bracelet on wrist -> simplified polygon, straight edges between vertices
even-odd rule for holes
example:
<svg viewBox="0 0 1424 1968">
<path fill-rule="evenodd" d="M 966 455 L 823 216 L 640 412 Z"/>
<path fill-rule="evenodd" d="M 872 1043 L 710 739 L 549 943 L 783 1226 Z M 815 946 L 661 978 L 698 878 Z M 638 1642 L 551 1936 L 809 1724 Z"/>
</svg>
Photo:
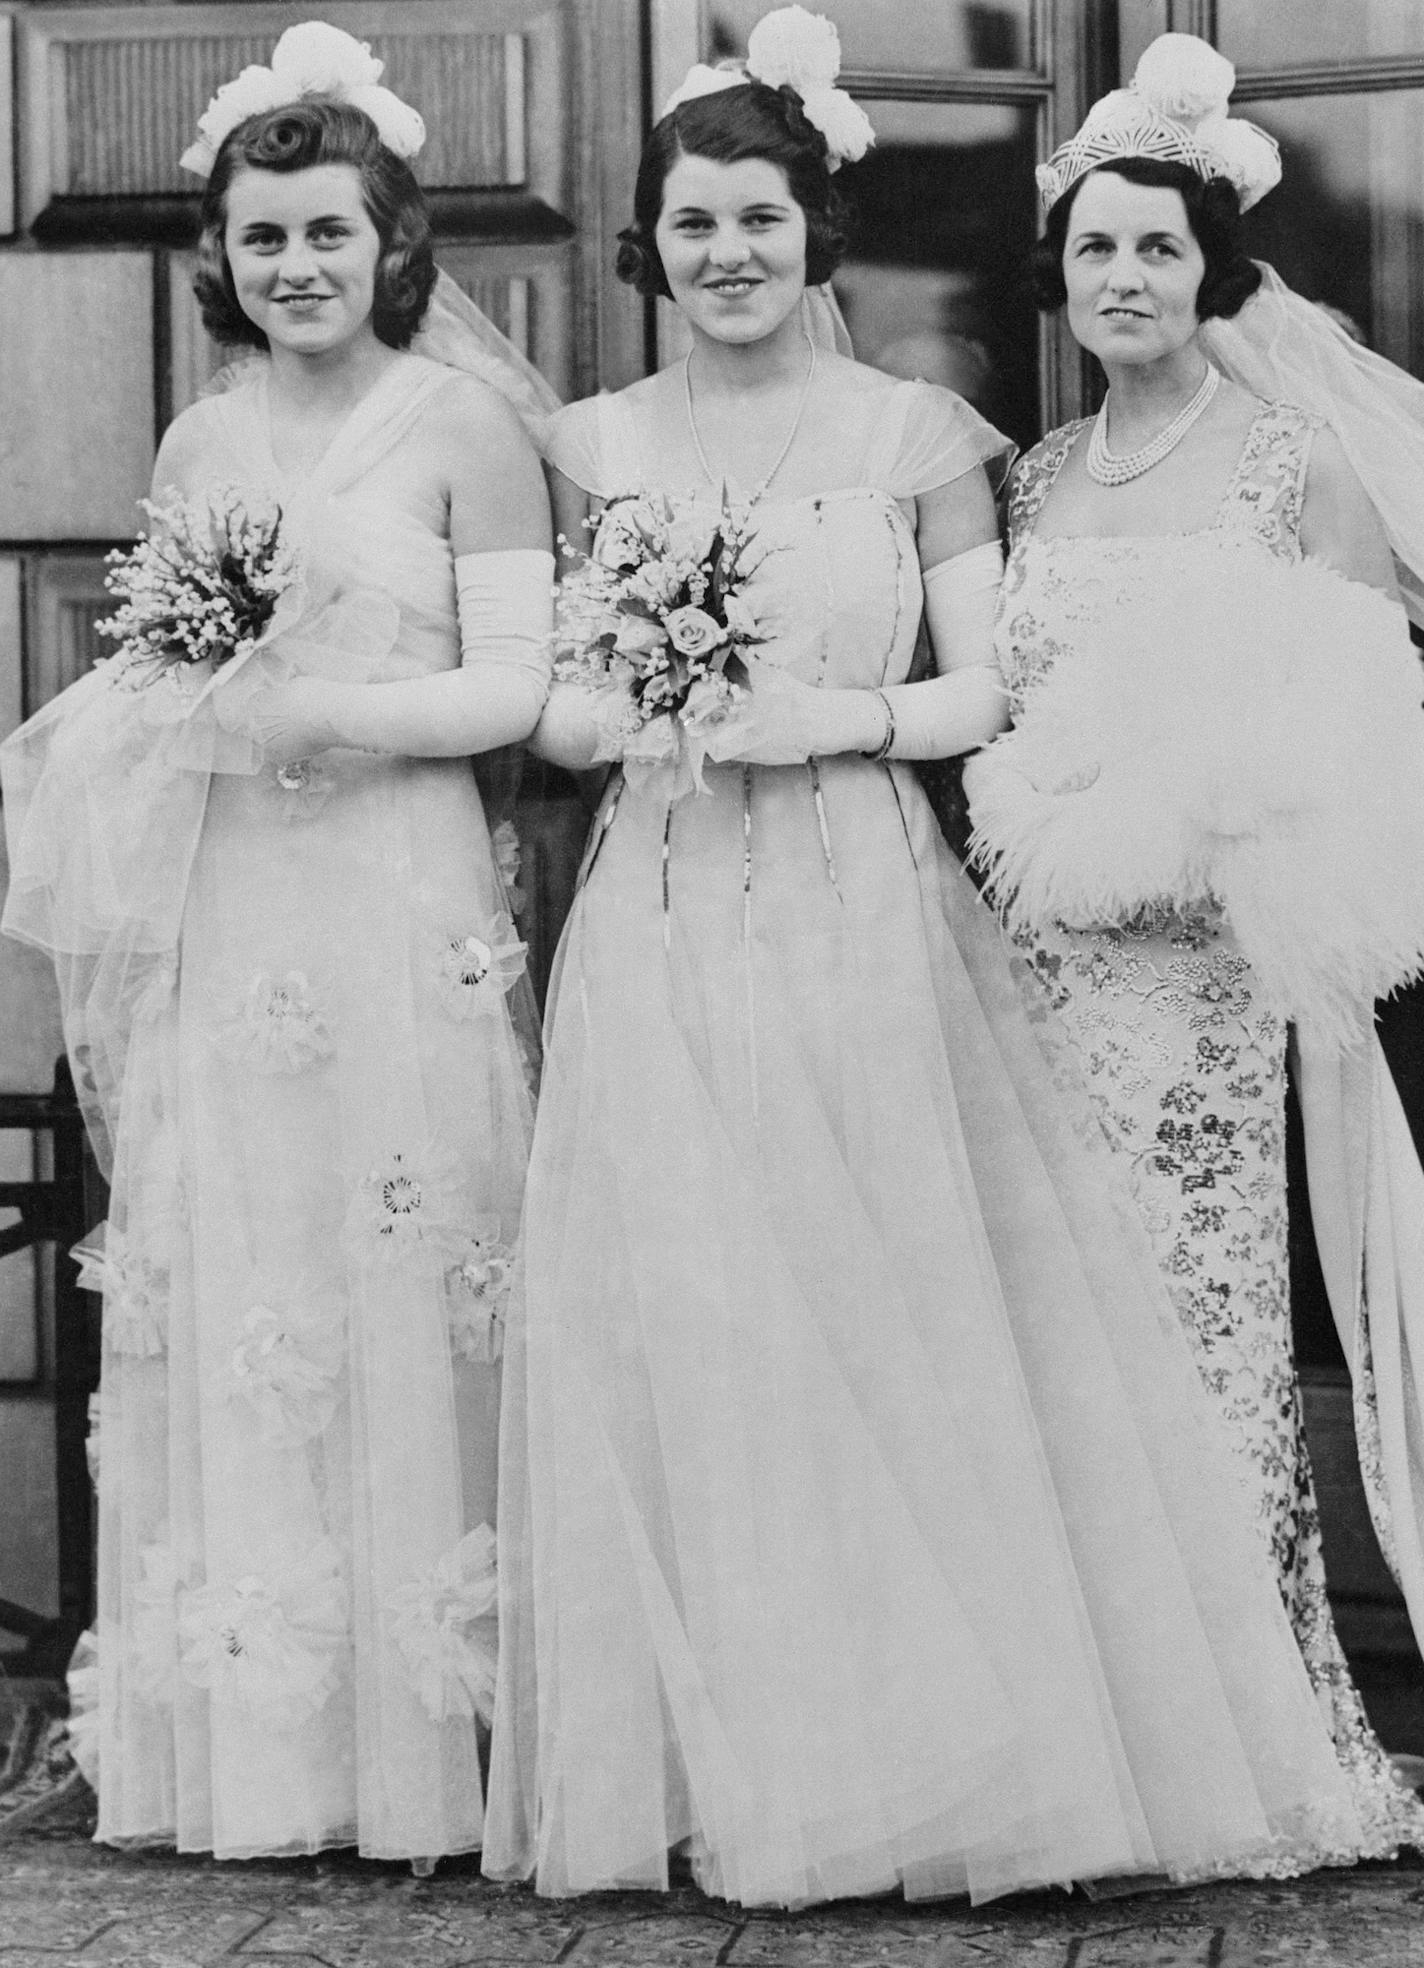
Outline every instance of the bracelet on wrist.
<svg viewBox="0 0 1424 1968">
<path fill-rule="evenodd" d="M 877 689 L 872 693 L 878 700 L 884 712 L 885 722 L 884 734 L 878 746 L 861 754 L 873 762 L 879 763 L 887 760 L 894 745 L 896 734 L 896 723 L 893 708 L 888 698 L 882 690 Z"/>
</svg>

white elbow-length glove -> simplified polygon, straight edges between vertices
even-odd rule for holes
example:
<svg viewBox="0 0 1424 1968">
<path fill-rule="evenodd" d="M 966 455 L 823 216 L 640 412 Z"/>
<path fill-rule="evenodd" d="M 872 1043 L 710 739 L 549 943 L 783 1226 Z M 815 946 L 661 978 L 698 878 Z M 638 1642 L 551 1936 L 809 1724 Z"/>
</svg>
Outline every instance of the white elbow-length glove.
<svg viewBox="0 0 1424 1968">
<path fill-rule="evenodd" d="M 1002 549 L 990 541 L 936 565 L 924 576 L 925 610 L 933 648 L 945 672 L 927 680 L 874 690 L 821 687 L 805 684 L 772 664 L 753 661 L 747 713 L 713 750 L 714 756 L 767 764 L 800 763 L 810 757 L 856 751 L 898 760 L 922 760 L 950 756 L 979 746 L 995 735 L 1007 721 L 1006 695 L 993 653 L 994 614 L 1003 567 Z"/>
<path fill-rule="evenodd" d="M 460 556 L 455 562 L 462 667 L 421 677 L 371 683 L 350 683 L 300 675 L 238 696 L 233 708 L 270 763 L 279 764 L 335 747 L 414 757 L 457 757 L 481 752 L 528 737 L 537 721 L 550 685 L 554 556 L 541 549 L 500 549 Z"/>
</svg>

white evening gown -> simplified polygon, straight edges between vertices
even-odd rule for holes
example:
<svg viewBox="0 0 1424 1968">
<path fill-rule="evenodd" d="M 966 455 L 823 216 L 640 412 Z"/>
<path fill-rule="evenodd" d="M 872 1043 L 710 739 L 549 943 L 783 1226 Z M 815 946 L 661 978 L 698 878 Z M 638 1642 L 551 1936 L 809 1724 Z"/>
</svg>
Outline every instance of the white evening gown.
<svg viewBox="0 0 1424 1968">
<path fill-rule="evenodd" d="M 667 1885 L 669 1849 L 685 1845 L 704 1888 L 745 1904 L 792 1904 L 890 1889 L 984 1897 L 1046 1882 L 1145 1872 L 1288 1871 L 1358 1851 L 1361 1829 L 1212 1416 L 1142 1232 L 1068 1059 L 1026 1013 L 1000 931 L 944 845 L 912 771 L 851 756 L 791 768 L 712 767 L 705 797 L 615 779 L 604 800 L 556 975 L 501 1418 L 501 1649 L 484 1866 L 552 1894 Z M 760 503 L 755 601 L 775 633 L 763 656 L 832 685 L 901 681 L 915 646 L 922 585 L 904 503 L 1002 451 L 1003 441 L 947 391 L 888 382 L 835 432 L 810 433 L 818 491 Z M 685 432 L 656 425 L 638 391 L 575 406 L 554 420 L 551 460 L 596 496 L 697 487 Z"/>
<path fill-rule="evenodd" d="M 1332 1620 L 1314 1482 L 1294 1361 L 1289 1284 L 1285 1137 L 1286 1027 L 1220 904 L 1204 894 L 1179 906 L 1158 904 L 1084 928 L 1051 921 L 1023 934 L 1021 946 L 1070 1040 L 1104 1132 L 1126 1172 L 1203 1380 L 1227 1424 L 1261 1538 L 1375 1856 L 1424 1838 L 1424 1807 L 1399 1781 L 1366 1715 Z M 1206 594 L 1270 572 L 1266 558 L 1292 569 L 1301 563 L 1300 524 L 1314 420 L 1288 404 L 1260 404 L 1211 525 L 1186 536 L 1040 536 L 1034 523 L 1084 424 L 1054 431 L 1017 466 L 1009 509 L 1010 552 L 999 617 L 1000 653 L 1017 714 L 1050 673 L 1078 668 L 1119 612 L 1137 611 L 1133 627 L 1155 624 L 1154 664 L 1179 670 L 1178 647 L 1210 632 L 1186 613 L 1163 625 L 1158 608 L 1190 553 Z M 1169 824 L 1164 771 L 1155 775 L 1154 812 L 1137 814 L 1139 832 Z"/>
<path fill-rule="evenodd" d="M 79 1678 L 81 1741 L 97 1757 L 100 1840 L 172 1842 L 229 1858 L 351 1844 L 388 1859 L 472 1849 L 483 1832 L 475 1711 L 488 1705 L 493 1665 L 492 1533 L 498 1367 L 491 1357 L 500 1272 L 517 1230 L 533 1115 L 508 991 L 523 966 L 469 760 L 423 760 L 332 751 L 291 770 L 199 770 L 243 748 L 216 731 L 207 707 L 165 724 L 180 702 L 166 684 L 124 691 L 103 668 L 74 686 L 12 740 L 5 759 L 14 880 L 6 926 L 58 951 L 75 1063 L 116 1140 L 108 1244 L 91 1268 L 105 1286 L 100 1421 L 98 1662 Z M 418 357 L 399 357 L 360 402 L 309 479 L 286 478 L 272 460 L 264 368 L 202 406 L 205 482 L 276 496 L 306 561 L 302 619 L 258 661 L 371 679 L 436 672 L 460 661 L 446 515 L 424 465 L 418 427 L 456 374 Z"/>
</svg>

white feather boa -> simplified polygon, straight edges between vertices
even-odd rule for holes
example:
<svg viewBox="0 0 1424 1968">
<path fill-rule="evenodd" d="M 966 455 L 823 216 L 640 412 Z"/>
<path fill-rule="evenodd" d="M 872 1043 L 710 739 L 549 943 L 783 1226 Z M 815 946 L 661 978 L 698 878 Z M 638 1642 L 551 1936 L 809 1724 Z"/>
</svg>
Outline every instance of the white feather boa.
<svg viewBox="0 0 1424 1968">
<path fill-rule="evenodd" d="M 1150 578 L 1134 582 L 1093 622 L 1091 634 L 1030 688 L 1020 722 L 971 761 L 966 778 L 975 830 L 972 851 L 1013 928 L 1056 921 L 1078 928 L 1124 921 L 1146 906 L 1217 899 L 1273 1004 L 1321 1038 L 1351 1044 L 1368 1028 L 1374 1002 L 1424 965 L 1424 688 L 1403 612 L 1383 596 L 1312 561 L 1290 566 L 1252 544 L 1235 547 L 1190 535 L 1150 561 Z"/>
</svg>

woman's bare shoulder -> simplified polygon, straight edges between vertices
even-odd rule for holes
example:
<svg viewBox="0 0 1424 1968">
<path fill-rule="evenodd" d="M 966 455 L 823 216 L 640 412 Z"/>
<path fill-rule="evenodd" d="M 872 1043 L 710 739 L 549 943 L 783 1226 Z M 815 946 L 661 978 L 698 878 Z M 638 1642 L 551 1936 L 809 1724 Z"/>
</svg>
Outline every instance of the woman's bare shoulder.
<svg viewBox="0 0 1424 1968">
<path fill-rule="evenodd" d="M 440 448 L 451 447 L 462 451 L 470 445 L 490 444 L 519 446 L 529 444 L 522 421 L 511 403 L 494 387 L 475 376 L 452 370 L 446 383 L 429 397 L 416 423 L 422 441 Z"/>
<path fill-rule="evenodd" d="M 217 435 L 219 414 L 215 398 L 201 398 L 177 415 L 164 433 L 154 465 L 153 486 L 159 492 L 172 490 L 186 495 L 202 475 Z"/>
<path fill-rule="evenodd" d="M 1335 567 L 1338 571 L 1396 598 L 1398 593 L 1392 556 L 1383 524 L 1338 436 L 1328 423 L 1320 422 L 1315 429 L 1306 468 L 1305 493 L 1301 519 L 1301 542 L 1306 553 Z"/>
</svg>

